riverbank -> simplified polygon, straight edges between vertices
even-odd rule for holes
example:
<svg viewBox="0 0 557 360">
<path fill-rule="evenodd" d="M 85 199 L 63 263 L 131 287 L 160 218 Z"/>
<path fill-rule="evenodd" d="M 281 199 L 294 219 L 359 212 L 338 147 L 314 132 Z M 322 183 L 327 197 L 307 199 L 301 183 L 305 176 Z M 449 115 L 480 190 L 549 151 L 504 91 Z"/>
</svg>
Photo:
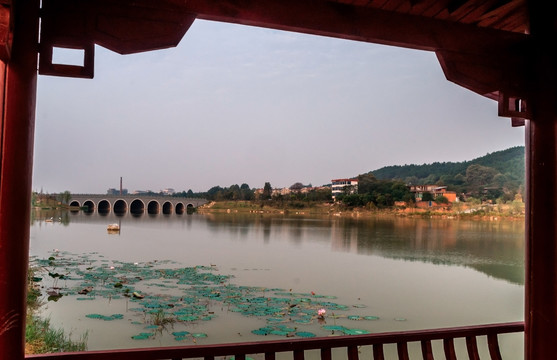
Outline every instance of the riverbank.
<svg viewBox="0 0 557 360">
<path fill-rule="evenodd" d="M 71 333 L 67 333 L 62 329 L 57 329 L 52 326 L 49 318 L 41 318 L 38 314 L 39 310 L 43 305 L 39 283 L 43 279 L 34 276 L 35 269 L 29 268 L 29 275 L 27 297 L 27 307 L 25 337 L 26 337 L 25 350 L 25 355 L 36 354 L 41 354 L 59 352 L 85 351 L 87 348 L 87 332 L 77 340 L 73 339 Z"/>
<path fill-rule="evenodd" d="M 198 213 L 243 213 L 266 214 L 301 215 L 311 215 L 345 217 L 400 216 L 398 217 L 423 218 L 465 219 L 495 221 L 502 220 L 524 221 L 525 208 L 523 202 L 515 202 L 504 204 L 478 204 L 456 203 L 452 205 L 436 205 L 424 207 L 414 206 L 397 206 L 383 209 L 360 207 L 350 208 L 338 203 L 290 202 L 264 201 L 213 201 L 198 208 Z"/>
</svg>

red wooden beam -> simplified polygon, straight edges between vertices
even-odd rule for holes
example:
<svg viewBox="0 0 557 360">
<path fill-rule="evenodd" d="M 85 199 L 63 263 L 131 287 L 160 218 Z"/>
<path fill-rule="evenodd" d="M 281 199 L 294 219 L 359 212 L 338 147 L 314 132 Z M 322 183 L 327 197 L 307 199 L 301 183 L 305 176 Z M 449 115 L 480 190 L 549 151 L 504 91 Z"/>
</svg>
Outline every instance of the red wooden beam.
<svg viewBox="0 0 557 360">
<path fill-rule="evenodd" d="M 0 359 L 20 360 L 24 358 L 25 335 L 26 289 L 29 245 L 31 189 L 37 70 L 37 52 L 39 13 L 39 0 L 20 0 L 13 2 L 14 27 L 12 52 L 10 60 L 6 67 L 5 77 L 1 83 L 5 99 L 2 115 L 2 127 L 0 131 L 1 145 L 0 184 Z"/>
<path fill-rule="evenodd" d="M 525 40 L 527 36 L 523 34 L 501 31 L 448 21 L 367 7 L 361 7 L 326 1 L 274 0 L 189 0 L 185 3 L 178 0 L 166 0 L 175 3 L 184 3 L 183 7 L 184 11 L 195 14 L 197 18 L 291 31 L 397 46 L 430 51 L 443 50 L 473 53 L 492 53 L 505 51 Z"/>
</svg>

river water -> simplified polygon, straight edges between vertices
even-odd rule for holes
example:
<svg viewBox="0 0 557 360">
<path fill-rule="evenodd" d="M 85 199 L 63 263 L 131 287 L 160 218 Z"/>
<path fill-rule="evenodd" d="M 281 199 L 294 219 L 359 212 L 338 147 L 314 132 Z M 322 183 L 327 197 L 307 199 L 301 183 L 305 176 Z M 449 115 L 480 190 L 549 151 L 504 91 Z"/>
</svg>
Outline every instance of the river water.
<svg viewBox="0 0 557 360">
<path fill-rule="evenodd" d="M 524 320 L 524 223 L 517 221 L 469 221 L 381 217 L 364 219 L 273 215 L 211 214 L 121 216 L 63 212 L 37 215 L 32 219 L 30 256 L 42 270 L 42 292 L 54 291 L 63 295 L 55 301 L 46 301 L 41 311 L 57 326 L 76 336 L 87 333 L 89 350 L 234 342 L 279 339 L 289 336 L 325 336 L 342 333 L 329 328 L 337 326 L 359 332 L 383 332 L 483 324 Z M 522 334 L 500 336 L 505 359 L 522 359 Z M 156 314 L 182 320 L 157 327 Z M 120 232 L 112 235 L 106 231 L 109 223 L 120 223 Z M 316 317 L 319 309 L 327 311 L 322 321 Z M 192 284 L 201 275 L 205 282 Z M 133 292 L 146 298 L 134 298 Z M 263 301 L 258 311 L 252 309 Z"/>
</svg>

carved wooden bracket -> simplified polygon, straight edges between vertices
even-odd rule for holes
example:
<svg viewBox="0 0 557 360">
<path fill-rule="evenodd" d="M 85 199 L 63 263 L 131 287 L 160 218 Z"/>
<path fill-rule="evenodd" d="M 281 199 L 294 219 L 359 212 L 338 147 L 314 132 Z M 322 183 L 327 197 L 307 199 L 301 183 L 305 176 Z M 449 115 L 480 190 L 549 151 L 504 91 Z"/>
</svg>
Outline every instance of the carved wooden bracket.
<svg viewBox="0 0 557 360">
<path fill-rule="evenodd" d="M 513 49 L 500 49 L 494 52 L 485 52 L 478 54 L 456 52 L 440 50 L 436 52 L 439 61 L 447 79 L 470 90 L 494 100 L 498 101 L 498 116 L 513 118 L 512 126 L 519 126 L 524 124 L 524 119 L 530 119 L 530 114 L 526 106 L 526 68 L 525 51 L 519 49 L 522 44 L 518 44 Z"/>
<path fill-rule="evenodd" d="M 128 54 L 172 47 L 176 46 L 194 21 L 195 15 L 186 13 L 180 8 L 161 0 L 156 2 L 141 0 L 43 0 L 41 12 L 41 29 L 39 73 L 48 75 L 89 78 L 94 77 L 94 48 L 95 43 L 121 54 Z M 52 56 L 54 48 L 62 48 L 83 50 L 84 57 L 82 65 L 54 64 Z"/>
</svg>

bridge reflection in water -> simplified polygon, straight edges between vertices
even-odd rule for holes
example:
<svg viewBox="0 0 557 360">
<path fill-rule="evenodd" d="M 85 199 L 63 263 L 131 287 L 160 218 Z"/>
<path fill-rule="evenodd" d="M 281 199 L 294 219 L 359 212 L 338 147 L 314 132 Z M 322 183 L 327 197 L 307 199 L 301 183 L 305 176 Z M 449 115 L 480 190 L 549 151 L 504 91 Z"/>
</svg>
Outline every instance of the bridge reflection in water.
<svg viewBox="0 0 557 360">
<path fill-rule="evenodd" d="M 207 202 L 207 200 L 198 198 L 182 198 L 166 196 L 148 195 L 109 195 L 87 194 L 72 195 L 72 199 L 69 206 L 78 207 L 89 213 L 97 212 L 100 214 L 108 214 L 112 212 L 117 215 L 123 215 L 129 212 L 133 215 L 152 214 L 183 214 L 191 211 Z"/>
</svg>

